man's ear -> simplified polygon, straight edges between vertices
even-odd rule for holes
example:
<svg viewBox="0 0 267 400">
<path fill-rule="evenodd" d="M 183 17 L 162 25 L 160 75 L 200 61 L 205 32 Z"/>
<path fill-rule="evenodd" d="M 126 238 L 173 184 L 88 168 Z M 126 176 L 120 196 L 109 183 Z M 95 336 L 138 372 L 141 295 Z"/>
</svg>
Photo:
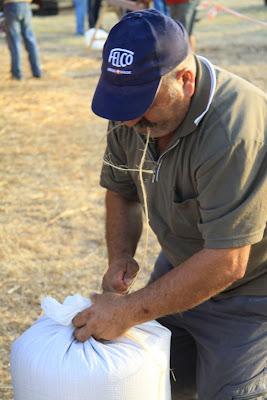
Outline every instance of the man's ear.
<svg viewBox="0 0 267 400">
<path fill-rule="evenodd" d="M 195 75 L 192 70 L 188 69 L 183 69 L 179 71 L 178 70 L 176 76 L 177 80 L 178 80 L 182 81 L 184 93 L 187 97 L 192 97 L 195 91 Z"/>
<path fill-rule="evenodd" d="M 186 70 L 183 75 L 183 77 L 184 87 L 183 85 L 185 95 L 188 97 L 192 97 L 195 91 L 195 74 L 190 70 Z"/>
</svg>

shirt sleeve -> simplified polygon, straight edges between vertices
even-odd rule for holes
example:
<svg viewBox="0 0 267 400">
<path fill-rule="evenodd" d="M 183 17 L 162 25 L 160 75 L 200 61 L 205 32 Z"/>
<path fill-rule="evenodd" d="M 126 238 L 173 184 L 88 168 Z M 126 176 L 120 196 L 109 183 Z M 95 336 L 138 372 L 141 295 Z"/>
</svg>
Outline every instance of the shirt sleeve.
<svg viewBox="0 0 267 400">
<path fill-rule="evenodd" d="M 261 142 L 243 140 L 233 145 L 228 146 L 205 162 L 199 167 L 196 174 L 198 190 L 198 198 L 201 221 L 197 226 L 202 234 L 206 248 L 216 248 L 239 247 L 249 244 L 253 244 L 261 241 L 266 227 L 267 213 L 267 168 L 266 145 Z"/>
<path fill-rule="evenodd" d="M 136 186 L 133 180 L 129 171 L 127 171 L 127 159 L 126 154 L 119 139 L 118 133 L 120 129 L 119 126 L 116 130 L 116 124 L 117 123 L 110 121 L 108 128 L 107 142 L 107 146 L 105 151 L 102 169 L 100 179 L 100 185 L 105 188 L 112 191 L 116 192 L 120 194 L 124 197 L 130 200 L 139 201 L 137 190 Z"/>
</svg>

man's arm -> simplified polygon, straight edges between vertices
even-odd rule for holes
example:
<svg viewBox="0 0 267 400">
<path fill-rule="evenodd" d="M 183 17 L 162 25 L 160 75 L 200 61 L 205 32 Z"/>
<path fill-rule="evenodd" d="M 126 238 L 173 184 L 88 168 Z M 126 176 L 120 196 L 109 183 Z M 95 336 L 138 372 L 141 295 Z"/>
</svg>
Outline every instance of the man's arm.
<svg viewBox="0 0 267 400">
<path fill-rule="evenodd" d="M 142 210 L 139 202 L 128 200 L 117 193 L 108 190 L 106 194 L 106 238 L 108 253 L 109 266 L 103 278 L 102 286 L 105 291 L 113 291 L 121 293 L 126 293 L 138 273 L 139 267 L 133 257 L 142 231 Z"/>
<path fill-rule="evenodd" d="M 77 328 L 75 334 L 77 339 L 83 341 L 90 336 L 106 339 L 113 339 L 121 335 L 128 329 L 137 324 L 166 315 L 184 311 L 194 307 L 220 292 L 244 275 L 249 257 L 250 245 L 238 248 L 224 249 L 204 249 L 192 256 L 178 267 L 172 270 L 148 286 L 131 294 L 123 295 L 108 293 L 101 295 L 93 295 L 93 306 L 74 317 L 74 324 Z"/>
<path fill-rule="evenodd" d="M 245 273 L 250 251 L 250 245 L 238 248 L 224 249 L 204 249 L 197 253 L 191 257 L 177 268 L 175 268 L 150 285 L 128 296 L 128 307 L 131 307 L 134 316 L 133 318 L 135 323 L 141 323 L 148 317 L 152 319 L 166 315 L 184 311 L 192 308 L 224 290 L 234 282 L 242 278 Z"/>
</svg>

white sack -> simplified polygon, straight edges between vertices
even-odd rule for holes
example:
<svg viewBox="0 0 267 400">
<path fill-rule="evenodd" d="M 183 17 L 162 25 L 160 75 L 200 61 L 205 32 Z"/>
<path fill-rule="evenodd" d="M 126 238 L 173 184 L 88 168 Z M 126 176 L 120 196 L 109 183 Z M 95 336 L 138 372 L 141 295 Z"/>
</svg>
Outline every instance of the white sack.
<svg viewBox="0 0 267 400">
<path fill-rule="evenodd" d="M 41 303 L 46 315 L 39 319 L 14 342 L 11 353 L 11 370 L 14 393 L 14 400 L 171 400 L 169 373 L 170 331 L 155 321 L 145 323 L 130 329 L 125 336 L 113 341 L 97 341 L 91 337 L 84 343 L 79 342 L 73 337 L 74 328 L 71 324 L 72 319 L 77 313 L 90 305 L 90 301 L 79 295 L 67 297 L 62 305 L 52 298 L 47 298 Z"/>
<path fill-rule="evenodd" d="M 95 35 L 93 43 L 91 48 L 95 50 L 102 50 L 105 42 L 108 36 L 108 33 L 102 29 L 97 29 L 96 35 Z M 85 43 L 88 47 L 91 43 L 91 41 L 93 36 L 95 32 L 95 28 L 92 28 L 85 32 Z"/>
</svg>

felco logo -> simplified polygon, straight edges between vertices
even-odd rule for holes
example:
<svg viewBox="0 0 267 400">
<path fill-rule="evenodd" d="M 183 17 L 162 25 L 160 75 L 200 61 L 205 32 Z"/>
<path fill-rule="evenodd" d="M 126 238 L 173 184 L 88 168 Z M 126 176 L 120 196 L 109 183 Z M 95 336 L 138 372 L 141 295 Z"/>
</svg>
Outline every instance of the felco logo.
<svg viewBox="0 0 267 400">
<path fill-rule="evenodd" d="M 109 55 L 108 62 L 112 64 L 115 67 L 125 67 L 130 65 L 134 62 L 133 61 L 134 52 L 131 51 L 126 49 L 119 48 L 115 48 L 111 50 Z"/>
</svg>

